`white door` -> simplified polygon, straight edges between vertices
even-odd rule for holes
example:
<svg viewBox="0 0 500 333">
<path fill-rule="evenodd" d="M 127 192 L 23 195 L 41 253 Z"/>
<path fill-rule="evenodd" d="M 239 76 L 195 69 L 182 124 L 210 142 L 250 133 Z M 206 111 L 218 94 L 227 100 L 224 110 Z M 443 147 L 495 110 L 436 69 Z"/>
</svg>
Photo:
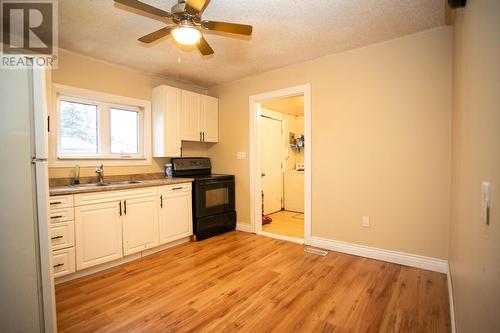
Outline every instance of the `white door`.
<svg viewBox="0 0 500 333">
<path fill-rule="evenodd" d="M 261 117 L 260 135 L 261 145 L 261 155 L 262 187 L 264 194 L 264 214 L 269 214 L 281 210 L 282 204 L 282 146 L 281 121 L 272 119 L 265 117 Z"/>
<path fill-rule="evenodd" d="M 201 101 L 200 94 L 182 90 L 181 93 L 181 139 L 187 141 L 201 141 L 201 128 L 200 123 Z"/>
<path fill-rule="evenodd" d="M 201 120 L 202 136 L 204 142 L 218 142 L 218 99 L 210 96 L 203 95 L 201 98 L 202 104 Z"/>
<path fill-rule="evenodd" d="M 75 207 L 75 234 L 76 262 L 77 270 L 84 269 L 99 264 L 120 258 L 122 257 L 122 222 L 120 214 L 119 202 L 106 203 Z"/>
<path fill-rule="evenodd" d="M 137 198 L 124 200 L 123 205 L 123 241 L 124 255 L 127 255 L 145 250 L 146 249 L 159 245 L 158 216 L 158 208 L 160 204 L 156 196 L 153 197 Z"/>
<path fill-rule="evenodd" d="M 185 192 L 167 194 L 162 194 L 163 204 L 160 210 L 160 243 L 163 244 L 192 235 L 192 213 L 191 194 L 190 190 Z"/>
</svg>

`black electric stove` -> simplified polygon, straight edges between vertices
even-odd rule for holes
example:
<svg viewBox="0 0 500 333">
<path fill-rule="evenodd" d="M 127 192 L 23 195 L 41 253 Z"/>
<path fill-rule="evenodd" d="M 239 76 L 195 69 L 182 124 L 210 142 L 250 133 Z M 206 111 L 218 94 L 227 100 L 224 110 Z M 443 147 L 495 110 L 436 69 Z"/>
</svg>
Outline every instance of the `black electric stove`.
<svg viewBox="0 0 500 333">
<path fill-rule="evenodd" d="M 193 211 L 193 231 L 197 240 L 202 240 L 235 229 L 236 225 L 235 198 L 235 175 L 211 174 L 211 163 L 210 159 L 205 157 L 199 158 L 189 157 L 187 158 L 172 158 L 173 174 L 174 177 L 194 178 L 192 195 Z"/>
</svg>

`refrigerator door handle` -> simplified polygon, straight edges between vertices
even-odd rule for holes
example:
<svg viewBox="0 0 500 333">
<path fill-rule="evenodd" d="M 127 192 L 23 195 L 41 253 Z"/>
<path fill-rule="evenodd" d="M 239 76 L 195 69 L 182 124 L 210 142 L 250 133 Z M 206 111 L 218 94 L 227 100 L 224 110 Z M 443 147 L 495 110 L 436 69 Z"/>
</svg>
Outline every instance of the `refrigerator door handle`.
<svg viewBox="0 0 500 333">
<path fill-rule="evenodd" d="M 35 164 L 39 162 L 47 162 L 47 159 L 45 158 L 40 158 L 32 157 L 31 162 L 33 164 Z"/>
</svg>

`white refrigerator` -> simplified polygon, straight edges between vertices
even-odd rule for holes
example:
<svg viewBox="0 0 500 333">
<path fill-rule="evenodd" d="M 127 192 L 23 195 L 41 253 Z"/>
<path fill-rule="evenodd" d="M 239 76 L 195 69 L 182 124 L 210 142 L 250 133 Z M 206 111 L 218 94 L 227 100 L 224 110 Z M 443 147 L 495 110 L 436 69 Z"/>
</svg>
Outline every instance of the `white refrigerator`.
<svg viewBox="0 0 500 333">
<path fill-rule="evenodd" d="M 0 75 L 0 226 L 0 332 L 56 332 L 54 289 L 50 250 L 48 209 L 47 122 L 47 108 L 45 88 L 45 73 L 43 69 L 2 69 Z"/>
</svg>

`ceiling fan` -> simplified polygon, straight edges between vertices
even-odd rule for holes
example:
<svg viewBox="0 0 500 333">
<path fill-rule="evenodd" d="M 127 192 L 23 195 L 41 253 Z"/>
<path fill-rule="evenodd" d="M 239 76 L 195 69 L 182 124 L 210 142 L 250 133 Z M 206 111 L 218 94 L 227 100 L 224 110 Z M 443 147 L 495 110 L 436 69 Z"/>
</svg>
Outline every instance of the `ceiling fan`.
<svg viewBox="0 0 500 333">
<path fill-rule="evenodd" d="M 146 35 L 137 40 L 146 43 L 150 43 L 163 37 L 172 34 L 175 40 L 179 43 L 185 45 L 196 45 L 202 55 L 212 55 L 214 52 L 203 36 L 202 30 L 210 30 L 229 33 L 249 36 L 252 32 L 252 26 L 248 25 L 215 21 L 202 20 L 201 15 L 211 0 L 178 0 L 178 3 L 173 6 L 170 13 L 166 11 L 136 0 L 114 0 L 115 2 L 149 14 L 163 22 L 171 21 L 172 25 L 163 28 Z"/>
</svg>

